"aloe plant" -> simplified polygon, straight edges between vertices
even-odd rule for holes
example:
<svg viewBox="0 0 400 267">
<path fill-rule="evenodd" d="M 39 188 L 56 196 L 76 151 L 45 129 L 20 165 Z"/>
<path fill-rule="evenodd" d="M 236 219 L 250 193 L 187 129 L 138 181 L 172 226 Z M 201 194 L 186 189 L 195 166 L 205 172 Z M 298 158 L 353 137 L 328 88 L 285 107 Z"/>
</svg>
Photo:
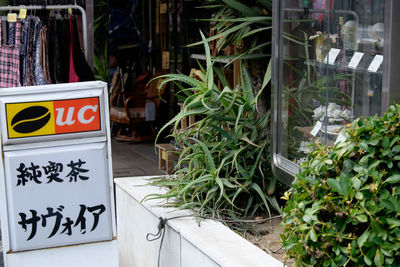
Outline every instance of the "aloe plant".
<svg viewBox="0 0 400 267">
<path fill-rule="evenodd" d="M 267 57 L 269 54 L 269 49 L 264 49 L 271 44 L 264 38 L 270 34 L 272 22 L 271 12 L 272 8 L 272 0 L 266 0 L 249 1 L 227 0 L 206 0 L 202 8 L 209 8 L 215 10 L 215 17 L 208 20 L 214 22 L 213 29 L 217 34 L 208 38 L 207 41 L 219 40 L 217 47 L 221 49 L 231 44 L 237 45 L 245 40 L 250 40 L 245 43 L 241 54 L 229 57 L 234 61 L 239 58 L 248 58 Z M 192 46 L 201 44 L 201 41 L 190 45 Z"/>
<path fill-rule="evenodd" d="M 168 186 L 168 193 L 147 196 L 153 198 L 165 198 L 170 199 L 169 205 L 182 208 L 189 208 L 197 210 L 201 215 L 240 217 L 248 217 L 260 212 L 264 212 L 270 215 L 273 211 L 279 212 L 279 205 L 275 197 L 277 184 L 270 167 L 270 138 L 264 134 L 269 124 L 269 112 L 261 115 L 257 114 L 256 105 L 261 93 L 254 95 L 248 74 L 244 68 L 239 86 L 235 88 L 230 88 L 223 75 L 222 71 L 214 68 L 208 44 L 203 34 L 202 36 L 206 54 L 206 65 L 197 79 L 181 74 L 169 74 L 159 77 L 165 79 L 160 85 L 173 82 L 180 88 L 180 96 L 184 102 L 182 110 L 160 130 L 163 131 L 172 127 L 172 135 L 179 149 L 179 159 L 173 176 L 153 179 L 151 183 L 158 186 Z M 196 116 L 196 122 L 185 131 L 180 131 L 179 126 L 181 119 L 191 116 Z M 223 86 L 222 90 L 217 87 L 218 80 Z"/>
<path fill-rule="evenodd" d="M 228 59 L 229 63 L 224 66 L 226 67 L 240 60 L 246 61 L 249 76 L 253 85 L 252 89 L 255 95 L 260 91 L 264 91 L 257 104 L 257 109 L 260 115 L 266 112 L 270 106 L 270 96 L 269 87 L 264 90 L 265 82 L 270 75 L 270 67 L 268 63 L 270 60 L 271 49 L 272 9 L 272 0 L 256 0 L 252 1 L 236 0 L 206 0 L 200 8 L 210 9 L 214 12 L 215 16 L 207 20 L 212 23 L 212 30 L 216 34 L 207 38 L 209 42 L 214 41 L 218 50 L 224 49 L 231 44 L 235 47 L 235 54 L 227 56 L 217 56 L 218 59 Z M 202 41 L 188 45 L 191 46 L 201 45 Z"/>
</svg>

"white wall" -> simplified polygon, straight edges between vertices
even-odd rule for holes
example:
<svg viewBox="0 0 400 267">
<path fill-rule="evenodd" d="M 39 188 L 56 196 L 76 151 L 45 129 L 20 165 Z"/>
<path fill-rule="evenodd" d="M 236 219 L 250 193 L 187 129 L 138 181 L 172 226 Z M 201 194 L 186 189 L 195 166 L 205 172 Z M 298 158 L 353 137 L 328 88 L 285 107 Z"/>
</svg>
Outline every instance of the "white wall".
<svg viewBox="0 0 400 267">
<path fill-rule="evenodd" d="M 193 217 L 168 221 L 160 257 L 161 267 L 203 267 L 226 266 L 232 267 L 283 266 L 283 264 L 226 227 L 220 223 L 211 220 L 201 221 L 200 226 Z M 181 215 L 188 215 L 192 212 L 163 207 L 159 206 L 165 201 L 156 200 L 142 201 L 144 197 L 150 194 L 164 192 L 159 188 L 146 185 L 148 177 L 133 177 L 129 178 L 115 178 L 116 188 L 117 228 L 120 267 L 156 267 L 157 263 L 160 244 L 160 239 L 152 242 L 146 241 L 146 234 L 151 233 L 156 233 L 159 217 L 168 218 Z"/>
</svg>

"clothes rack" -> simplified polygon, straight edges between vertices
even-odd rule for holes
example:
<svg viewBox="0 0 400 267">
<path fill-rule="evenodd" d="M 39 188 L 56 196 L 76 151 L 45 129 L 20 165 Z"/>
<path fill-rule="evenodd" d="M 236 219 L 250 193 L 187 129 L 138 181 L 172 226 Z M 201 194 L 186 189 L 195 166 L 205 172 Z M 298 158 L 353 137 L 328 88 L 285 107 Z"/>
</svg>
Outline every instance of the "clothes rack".
<svg viewBox="0 0 400 267">
<path fill-rule="evenodd" d="M 75 5 L 42 5 L 44 6 L 36 5 L 30 5 L 24 6 L 26 5 L 14 6 L 0 6 L 0 11 L 14 11 L 22 9 L 33 10 L 61 10 L 76 9 L 80 11 L 82 15 L 83 38 L 84 48 L 84 52 L 86 60 L 88 59 L 88 50 L 87 31 L 87 27 L 86 12 L 81 6 L 73 4 Z"/>
</svg>

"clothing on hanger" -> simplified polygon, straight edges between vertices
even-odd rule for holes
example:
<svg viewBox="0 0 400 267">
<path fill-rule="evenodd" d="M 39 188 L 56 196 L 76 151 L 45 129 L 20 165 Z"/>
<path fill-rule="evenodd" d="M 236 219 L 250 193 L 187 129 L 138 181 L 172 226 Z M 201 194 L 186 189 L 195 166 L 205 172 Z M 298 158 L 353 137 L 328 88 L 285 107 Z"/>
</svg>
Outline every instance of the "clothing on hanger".
<svg viewBox="0 0 400 267">
<path fill-rule="evenodd" d="M 21 33 L 21 25 L 19 21 L 10 23 L 13 27 L 13 35 L 8 37 L 11 37 L 8 45 L 4 44 L 0 44 L 0 87 L 3 88 L 12 87 L 16 87 L 20 86 L 19 76 L 20 68 L 20 54 L 19 50 Z M 1 38 L 4 35 L 0 34 Z M 4 27 L 0 27 L 1 30 Z"/>
<path fill-rule="evenodd" d="M 44 10 L 39 12 L 41 17 L 37 16 L 35 10 L 23 20 L 18 19 L 17 22 L 8 22 L 6 17 L 1 17 L 0 24 L 0 87 L 7 87 L 41 85 L 55 83 L 63 83 L 94 80 L 94 76 L 92 71 L 86 61 L 81 49 L 75 16 L 62 11 L 51 12 L 49 16 L 45 16 Z"/>
<path fill-rule="evenodd" d="M 2 35 L 0 36 L 1 40 L 1 44 L 7 44 L 8 42 L 8 36 L 7 21 L 5 20 L 1 20 L 1 29 Z"/>
<path fill-rule="evenodd" d="M 73 16 L 73 30 L 75 38 L 74 39 L 74 49 L 73 58 L 75 69 L 76 72 L 80 79 L 80 81 L 93 81 L 94 79 L 94 74 L 88 64 L 82 51 L 78 36 L 79 36 L 78 31 L 76 16 Z"/>
<path fill-rule="evenodd" d="M 45 85 L 46 83 L 44 76 L 42 67 L 40 63 L 40 33 L 42 28 L 42 24 L 41 20 L 37 17 L 35 19 L 35 25 L 34 46 L 34 63 L 33 63 L 35 79 L 35 85 Z"/>
<path fill-rule="evenodd" d="M 70 31 L 69 50 L 69 82 L 79 82 L 80 80 L 78 76 L 75 71 L 74 60 L 74 39 L 75 39 L 72 21 L 72 17 L 70 14 L 69 19 L 69 24 L 70 28 L 69 33 Z"/>
<path fill-rule="evenodd" d="M 26 59 L 26 65 L 25 80 L 26 86 L 31 86 L 35 85 L 35 79 L 34 74 L 35 76 L 34 67 L 34 45 L 35 27 L 35 23 L 34 16 L 30 16 L 29 19 L 29 25 L 27 35 L 27 41 L 26 46 L 27 44 Z"/>
<path fill-rule="evenodd" d="M 65 75 L 65 69 L 63 72 L 63 67 L 65 66 L 64 61 L 62 58 L 63 54 L 62 53 L 62 36 L 61 24 L 62 22 L 60 18 L 55 17 L 53 21 L 53 35 L 50 37 L 54 38 L 54 44 L 52 48 L 53 52 L 52 57 L 52 69 L 54 77 L 54 82 L 56 83 L 60 83 L 65 82 L 65 78 L 62 76 Z"/>
<path fill-rule="evenodd" d="M 54 61 L 53 59 L 55 55 L 54 53 L 55 39 L 54 37 L 55 33 L 54 27 L 55 25 L 55 21 L 54 23 L 55 18 L 52 16 L 50 16 L 48 22 L 48 50 L 47 48 L 48 56 L 48 66 L 50 78 L 52 82 L 52 83 L 56 83 L 56 79 L 54 69 L 55 69 L 54 65 Z"/>
<path fill-rule="evenodd" d="M 26 86 L 26 66 L 27 50 L 28 36 L 28 32 L 30 21 L 31 20 L 28 19 L 24 20 L 22 30 L 22 43 L 20 49 L 20 82 L 22 86 Z"/>
<path fill-rule="evenodd" d="M 41 54 L 40 63 L 42 67 L 44 75 L 45 80 L 47 84 L 51 84 L 52 83 L 51 79 L 49 66 L 49 62 L 48 57 L 49 59 L 48 50 L 48 42 L 47 33 L 48 35 L 47 27 L 45 26 L 43 26 L 40 32 L 40 48 Z"/>
<path fill-rule="evenodd" d="M 69 52 L 70 34 L 69 17 L 67 16 L 61 16 L 61 22 L 59 31 L 58 40 L 60 44 L 60 56 L 62 63 L 61 67 L 62 73 L 62 82 L 67 83 L 69 82 Z"/>
</svg>

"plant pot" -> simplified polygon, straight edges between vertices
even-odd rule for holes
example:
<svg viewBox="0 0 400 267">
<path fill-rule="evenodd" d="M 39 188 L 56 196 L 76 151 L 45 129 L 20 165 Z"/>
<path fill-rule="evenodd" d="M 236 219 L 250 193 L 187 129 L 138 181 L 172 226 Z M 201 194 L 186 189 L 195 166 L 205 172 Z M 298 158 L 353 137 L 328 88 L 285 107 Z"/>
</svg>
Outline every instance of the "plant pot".
<svg viewBox="0 0 400 267">
<path fill-rule="evenodd" d="M 315 40 L 315 60 L 321 62 L 323 62 L 327 54 L 328 48 L 328 39 L 318 38 L 316 39 Z"/>
<path fill-rule="evenodd" d="M 168 208 L 161 206 L 165 200 L 143 200 L 147 195 L 165 193 L 164 189 L 158 187 L 147 185 L 149 177 L 132 177 L 115 179 L 116 187 L 116 205 L 118 225 L 117 229 L 118 237 L 119 259 L 120 266 L 140 266 L 152 267 L 158 266 L 158 258 L 160 252 L 160 266 L 188 267 L 221 266 L 237 267 L 246 266 L 259 267 L 270 266 L 283 267 L 282 263 L 226 227 L 222 223 L 211 220 L 203 220 L 199 223 L 193 216 L 193 212 L 186 210 L 179 210 L 175 208 Z M 162 245 L 160 250 L 161 237 L 151 242 L 145 240 L 148 233 L 157 234 L 160 218 L 171 218 L 176 216 L 188 216 L 167 221 Z"/>
</svg>

